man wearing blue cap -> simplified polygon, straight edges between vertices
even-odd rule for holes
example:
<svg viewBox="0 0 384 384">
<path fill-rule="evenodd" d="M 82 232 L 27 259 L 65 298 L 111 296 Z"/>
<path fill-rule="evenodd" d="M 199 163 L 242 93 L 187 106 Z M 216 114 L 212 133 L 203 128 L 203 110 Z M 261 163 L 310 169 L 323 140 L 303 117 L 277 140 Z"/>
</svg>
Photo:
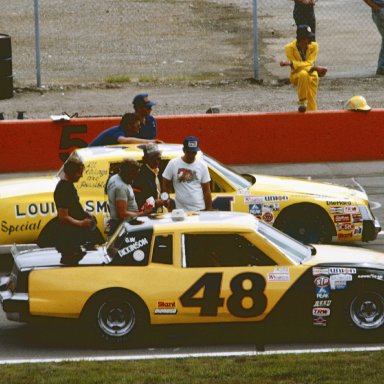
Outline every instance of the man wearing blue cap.
<svg viewBox="0 0 384 384">
<path fill-rule="evenodd" d="M 199 151 L 199 141 L 197 137 L 193 136 L 187 136 L 183 143 L 183 148 L 184 156 L 170 160 L 162 175 L 163 179 L 163 191 L 170 193 L 174 188 L 175 194 L 175 198 L 176 208 L 186 211 L 199 211 L 212 209 L 212 201 L 210 185 L 211 178 L 210 177 L 207 164 L 202 159 L 196 159 L 197 152 Z"/>
<path fill-rule="evenodd" d="M 135 96 L 133 100 L 133 106 L 137 117 L 140 121 L 140 129 L 139 134 L 140 138 L 152 140 L 156 138 L 157 134 L 157 126 L 155 118 L 151 114 L 152 107 L 156 104 L 150 100 L 147 93 L 143 93 Z"/>
<path fill-rule="evenodd" d="M 291 68 L 290 81 L 292 85 L 297 86 L 298 104 L 298 111 L 301 112 L 317 110 L 316 98 L 318 85 L 318 78 L 323 76 L 327 73 L 327 68 L 318 66 L 315 65 L 319 48 L 317 43 L 314 40 L 315 36 L 308 25 L 299 25 L 297 28 L 297 38 L 285 46 L 285 51 L 288 61 L 281 61 L 280 66 L 290 66 Z"/>
</svg>

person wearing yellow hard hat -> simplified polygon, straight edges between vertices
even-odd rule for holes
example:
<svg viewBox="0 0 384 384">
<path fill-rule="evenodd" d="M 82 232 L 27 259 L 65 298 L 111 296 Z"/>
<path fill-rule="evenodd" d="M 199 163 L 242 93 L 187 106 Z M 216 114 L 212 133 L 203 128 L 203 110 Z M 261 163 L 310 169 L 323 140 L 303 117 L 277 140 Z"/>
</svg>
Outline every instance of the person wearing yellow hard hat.
<svg viewBox="0 0 384 384">
<path fill-rule="evenodd" d="M 366 100 L 363 96 L 357 95 L 359 96 L 354 96 L 349 99 L 345 104 L 345 109 L 346 109 L 350 111 L 358 111 L 367 112 L 371 110 L 371 108 L 368 104 Z"/>
</svg>

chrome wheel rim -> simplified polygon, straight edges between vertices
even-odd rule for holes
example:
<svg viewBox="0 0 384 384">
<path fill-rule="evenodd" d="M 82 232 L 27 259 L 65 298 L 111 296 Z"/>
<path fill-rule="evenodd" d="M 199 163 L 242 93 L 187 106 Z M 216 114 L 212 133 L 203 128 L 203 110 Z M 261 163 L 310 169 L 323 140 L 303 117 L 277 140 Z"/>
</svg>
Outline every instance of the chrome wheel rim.
<svg viewBox="0 0 384 384">
<path fill-rule="evenodd" d="M 130 303 L 122 301 L 107 301 L 100 306 L 97 314 L 97 318 L 98 324 L 101 330 L 106 334 L 110 336 L 116 337 L 120 337 L 126 335 L 130 333 L 134 327 L 136 322 L 136 318 L 134 309 Z"/>
<path fill-rule="evenodd" d="M 360 328 L 365 329 L 376 329 L 380 327 L 384 324 L 384 299 L 381 295 L 371 292 L 361 296 L 356 296 L 352 301 L 350 305 L 350 315 L 352 320 L 354 324 Z"/>
</svg>

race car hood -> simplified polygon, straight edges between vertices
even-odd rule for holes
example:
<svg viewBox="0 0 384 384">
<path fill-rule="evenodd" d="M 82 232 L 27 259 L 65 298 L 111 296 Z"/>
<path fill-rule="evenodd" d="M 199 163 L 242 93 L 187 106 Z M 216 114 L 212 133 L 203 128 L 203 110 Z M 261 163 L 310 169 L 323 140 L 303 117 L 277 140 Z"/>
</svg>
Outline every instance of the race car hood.
<svg viewBox="0 0 384 384">
<path fill-rule="evenodd" d="M 0 198 L 2 199 L 12 197 L 12 198 L 19 197 L 27 195 L 36 195 L 47 192 L 52 193 L 55 189 L 57 183 L 59 179 L 55 176 L 46 176 L 44 177 L 36 177 L 4 180 L 0 181 Z"/>
<path fill-rule="evenodd" d="M 16 252 L 13 248 L 12 253 L 19 270 L 28 270 L 38 268 L 67 267 L 60 263 L 61 255 L 55 248 L 38 248 L 30 251 Z M 80 266 L 85 265 L 100 265 L 107 264 L 109 260 L 106 254 L 105 248 L 102 246 L 93 251 L 88 251 L 84 257 L 80 261 L 78 265 Z"/>
<path fill-rule="evenodd" d="M 363 192 L 354 189 L 327 183 L 317 182 L 308 180 L 285 177 L 279 177 L 260 175 L 252 175 L 257 181 L 249 188 L 256 193 L 260 190 L 271 190 L 271 186 L 273 186 L 273 194 L 292 194 L 298 196 L 309 195 L 314 198 L 321 199 L 331 199 L 336 201 L 340 201 L 340 199 L 349 199 L 352 197 L 368 201 L 367 195 Z"/>
<path fill-rule="evenodd" d="M 307 265 L 313 266 L 321 264 L 346 265 L 350 266 L 353 265 L 361 267 L 372 267 L 379 268 L 384 270 L 384 253 L 356 247 L 329 245 L 315 245 L 316 255 L 303 263 Z"/>
</svg>

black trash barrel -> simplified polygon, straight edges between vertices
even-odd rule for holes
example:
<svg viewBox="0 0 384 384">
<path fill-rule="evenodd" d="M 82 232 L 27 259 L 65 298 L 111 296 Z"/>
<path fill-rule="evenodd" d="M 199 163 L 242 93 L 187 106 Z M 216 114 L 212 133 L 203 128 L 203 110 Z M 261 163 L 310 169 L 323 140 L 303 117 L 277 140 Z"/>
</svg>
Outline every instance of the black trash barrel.
<svg viewBox="0 0 384 384">
<path fill-rule="evenodd" d="M 12 98 L 13 96 L 13 85 L 12 64 L 12 60 L 11 39 L 9 35 L 4 34 L 0 34 L 0 100 Z"/>
</svg>

